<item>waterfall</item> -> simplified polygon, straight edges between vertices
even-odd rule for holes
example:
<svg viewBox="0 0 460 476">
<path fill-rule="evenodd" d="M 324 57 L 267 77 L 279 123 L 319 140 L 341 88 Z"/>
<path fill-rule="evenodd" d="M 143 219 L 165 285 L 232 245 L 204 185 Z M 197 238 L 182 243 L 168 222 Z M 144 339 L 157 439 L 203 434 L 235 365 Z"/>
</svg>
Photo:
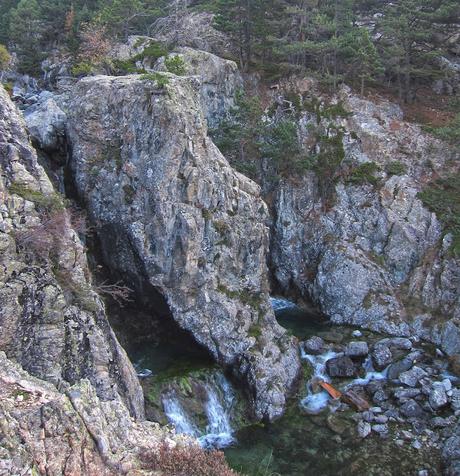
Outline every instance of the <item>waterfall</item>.
<svg viewBox="0 0 460 476">
<path fill-rule="evenodd" d="M 301 357 L 304 359 L 309 361 L 313 368 L 313 374 L 311 379 L 307 383 L 307 395 L 301 402 L 302 407 L 308 412 L 314 414 L 318 413 L 326 407 L 330 398 L 327 392 L 323 390 L 318 393 L 314 393 L 313 385 L 315 381 L 322 380 L 329 383 L 330 380 L 325 370 L 327 361 L 337 356 L 337 353 L 329 351 L 321 355 L 310 355 L 305 353 L 303 349 L 301 349 Z"/>
<path fill-rule="evenodd" d="M 188 435 L 198 437 L 200 432 L 191 419 L 182 407 L 178 400 L 176 396 L 170 396 L 163 398 L 163 405 L 165 414 L 169 422 L 175 426 L 177 433 L 187 434 Z"/>
<path fill-rule="evenodd" d="M 296 304 L 284 298 L 270 297 L 270 301 L 273 309 L 276 312 L 285 309 L 296 308 L 297 306 Z"/>
<path fill-rule="evenodd" d="M 236 399 L 235 394 L 231 385 L 222 373 L 215 375 L 214 382 L 205 384 L 206 399 L 204 405 L 204 409 L 207 419 L 207 423 L 205 429 L 200 429 L 193 421 L 193 417 L 187 413 L 181 404 L 176 394 L 169 394 L 163 398 L 163 408 L 168 421 L 174 425 L 177 433 L 183 433 L 197 438 L 201 446 L 205 448 L 223 448 L 228 446 L 234 442 L 233 431 L 231 424 L 231 415 Z"/>
</svg>

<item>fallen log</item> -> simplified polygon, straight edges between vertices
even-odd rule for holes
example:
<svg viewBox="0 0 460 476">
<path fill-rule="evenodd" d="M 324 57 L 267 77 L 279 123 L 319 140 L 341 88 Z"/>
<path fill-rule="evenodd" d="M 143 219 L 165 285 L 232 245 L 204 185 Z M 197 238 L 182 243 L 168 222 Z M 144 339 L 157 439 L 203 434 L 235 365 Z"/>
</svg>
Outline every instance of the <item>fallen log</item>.
<svg viewBox="0 0 460 476">
<path fill-rule="evenodd" d="M 353 406 L 359 411 L 364 411 L 369 409 L 370 408 L 370 404 L 363 398 L 356 393 L 351 390 L 349 390 L 342 394 L 341 398 L 344 402 Z"/>
<path fill-rule="evenodd" d="M 319 381 L 318 383 L 320 387 L 322 387 L 333 399 L 337 399 L 342 397 L 342 393 L 336 389 L 331 385 L 328 383 L 324 381 Z"/>
</svg>

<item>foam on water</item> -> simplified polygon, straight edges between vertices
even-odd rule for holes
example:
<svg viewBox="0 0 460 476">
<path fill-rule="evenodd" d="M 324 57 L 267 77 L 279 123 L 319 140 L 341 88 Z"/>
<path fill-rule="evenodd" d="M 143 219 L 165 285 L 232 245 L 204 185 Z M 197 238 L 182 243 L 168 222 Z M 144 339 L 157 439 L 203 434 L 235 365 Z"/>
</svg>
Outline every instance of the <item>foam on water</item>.
<svg viewBox="0 0 460 476">
<path fill-rule="evenodd" d="M 164 397 L 163 402 L 164 411 L 168 421 L 175 426 L 177 433 L 181 433 L 196 437 L 203 448 L 225 448 L 234 442 L 233 431 L 231 424 L 231 414 L 235 401 L 235 394 L 231 385 L 223 375 L 219 374 L 216 379 L 217 389 L 209 384 L 205 386 L 207 396 L 204 408 L 207 418 L 207 424 L 205 430 L 200 430 L 195 424 L 192 417 L 186 412 L 180 403 L 178 398 L 173 394 Z"/>
</svg>

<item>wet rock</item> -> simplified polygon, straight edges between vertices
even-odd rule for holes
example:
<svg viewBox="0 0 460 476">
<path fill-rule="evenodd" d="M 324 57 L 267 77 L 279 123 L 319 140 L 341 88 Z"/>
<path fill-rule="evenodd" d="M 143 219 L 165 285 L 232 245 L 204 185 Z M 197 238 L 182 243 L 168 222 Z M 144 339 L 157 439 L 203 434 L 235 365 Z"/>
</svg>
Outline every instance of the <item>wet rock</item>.
<svg viewBox="0 0 460 476">
<path fill-rule="evenodd" d="M 448 400 L 444 386 L 441 382 L 437 382 L 433 384 L 433 385 L 429 395 L 429 402 L 432 408 L 436 410 L 448 404 Z"/>
<path fill-rule="evenodd" d="M 378 404 L 388 400 L 389 398 L 389 394 L 386 390 L 380 389 L 375 392 L 372 399 L 374 400 L 372 401 Z"/>
<path fill-rule="evenodd" d="M 415 400 L 411 399 L 401 405 L 400 410 L 401 414 L 406 417 L 409 418 L 414 418 L 412 417 L 418 418 L 423 416 L 424 412 L 420 405 L 415 401 Z"/>
<path fill-rule="evenodd" d="M 362 332 L 358 330 L 354 330 L 352 333 L 352 336 L 358 338 L 362 336 Z"/>
<path fill-rule="evenodd" d="M 391 364 L 388 368 L 388 372 L 387 376 L 389 380 L 394 380 L 399 378 L 401 373 L 405 372 L 411 369 L 414 364 L 413 360 L 409 356 Z"/>
<path fill-rule="evenodd" d="M 389 430 L 388 425 L 384 424 L 375 424 L 377 425 L 372 425 L 372 431 L 373 431 L 381 435 L 381 436 L 386 435 L 387 435 Z"/>
<path fill-rule="evenodd" d="M 400 374 L 399 379 L 402 383 L 410 387 L 416 387 L 419 382 L 422 378 L 427 376 L 427 374 L 421 367 L 415 366 L 407 371 Z"/>
<path fill-rule="evenodd" d="M 400 401 L 403 402 L 416 397 L 420 395 L 421 394 L 421 390 L 417 388 L 403 389 L 399 388 L 401 389 L 396 389 L 394 392 L 394 397 Z"/>
<path fill-rule="evenodd" d="M 331 359 L 326 362 L 326 370 L 329 376 L 334 377 L 353 377 L 358 375 L 358 369 L 355 363 L 347 356 L 342 356 Z"/>
<path fill-rule="evenodd" d="M 372 429 L 370 423 L 369 423 L 365 421 L 360 421 L 357 426 L 357 432 L 360 438 L 365 438 L 370 434 Z"/>
<path fill-rule="evenodd" d="M 453 436 L 445 441 L 443 449 L 443 456 L 446 460 L 450 461 L 451 460 L 460 459 L 460 436 Z"/>
<path fill-rule="evenodd" d="M 367 342 L 351 341 L 353 342 L 348 343 L 345 349 L 345 354 L 351 358 L 361 357 L 365 357 L 369 352 L 369 350 Z"/>
<path fill-rule="evenodd" d="M 454 411 L 460 410 L 460 389 L 456 388 L 452 390 L 451 402 L 451 406 Z"/>
<path fill-rule="evenodd" d="M 324 351 L 324 345 L 325 345 L 324 341 L 321 337 L 317 336 L 313 336 L 306 341 L 302 343 L 304 349 L 307 354 L 317 355 L 323 353 Z"/>
<path fill-rule="evenodd" d="M 372 354 L 373 361 L 375 366 L 377 370 L 382 370 L 386 367 L 391 363 L 393 358 L 390 349 L 385 345 L 378 345 L 373 349 Z"/>
</svg>

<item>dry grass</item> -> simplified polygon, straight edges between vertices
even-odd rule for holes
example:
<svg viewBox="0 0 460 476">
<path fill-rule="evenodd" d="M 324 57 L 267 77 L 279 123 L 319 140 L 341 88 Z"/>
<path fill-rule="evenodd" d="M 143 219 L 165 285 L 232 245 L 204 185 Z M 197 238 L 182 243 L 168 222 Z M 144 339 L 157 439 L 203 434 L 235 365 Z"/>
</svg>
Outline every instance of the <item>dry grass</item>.
<svg viewBox="0 0 460 476">
<path fill-rule="evenodd" d="M 164 443 L 157 452 L 148 453 L 142 457 L 144 469 L 152 471 L 159 471 L 166 476 L 237 476 L 238 474 L 229 468 L 223 452 L 214 450 L 212 451 L 207 451 L 197 446 L 178 446 L 171 448 Z"/>
</svg>

